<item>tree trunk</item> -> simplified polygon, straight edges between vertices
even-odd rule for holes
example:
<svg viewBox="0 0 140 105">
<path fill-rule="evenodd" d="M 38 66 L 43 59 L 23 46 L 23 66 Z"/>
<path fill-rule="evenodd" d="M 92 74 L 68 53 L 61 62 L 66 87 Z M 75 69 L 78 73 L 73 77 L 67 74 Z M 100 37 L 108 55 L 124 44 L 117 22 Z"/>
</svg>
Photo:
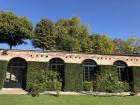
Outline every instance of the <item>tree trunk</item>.
<svg viewBox="0 0 140 105">
<path fill-rule="evenodd" d="M 10 46 L 10 51 L 12 49 L 12 45 L 8 45 Z"/>
</svg>

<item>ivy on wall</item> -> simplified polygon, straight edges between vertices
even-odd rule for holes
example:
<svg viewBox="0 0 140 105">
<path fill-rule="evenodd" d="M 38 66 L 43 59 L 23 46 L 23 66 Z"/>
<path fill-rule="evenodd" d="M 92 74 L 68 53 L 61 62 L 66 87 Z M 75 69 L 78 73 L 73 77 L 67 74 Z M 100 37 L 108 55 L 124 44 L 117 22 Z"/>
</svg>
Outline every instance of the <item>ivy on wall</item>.
<svg viewBox="0 0 140 105">
<path fill-rule="evenodd" d="M 67 63 L 65 65 L 65 84 L 64 91 L 80 91 L 84 88 L 82 86 L 83 78 L 83 74 L 82 65 L 81 64 Z"/>
<path fill-rule="evenodd" d="M 133 76 L 134 90 L 135 91 L 136 91 L 140 92 L 140 67 L 136 66 L 138 67 L 134 66 L 136 67 L 132 67 Z"/>
<path fill-rule="evenodd" d="M 64 76 L 65 80 L 64 85 L 64 91 L 79 91 L 83 90 L 83 84 L 82 86 L 83 80 L 83 71 L 82 64 L 69 63 L 65 63 L 65 67 L 64 70 L 65 74 Z M 32 83 L 33 83 L 35 78 L 37 77 L 33 75 L 31 74 L 35 74 L 32 72 L 36 72 L 36 74 L 39 74 L 41 71 L 40 70 L 48 71 L 48 62 L 36 62 L 30 61 L 28 62 L 27 63 L 27 74 L 26 89 L 30 89 L 31 82 Z M 140 67 L 129 67 L 129 69 L 131 69 L 133 73 L 133 80 L 134 88 L 135 86 L 139 88 L 140 91 Z M 8 61 L 0 61 L 0 88 L 2 88 L 4 84 L 4 81 L 7 68 Z M 98 73 L 100 70 L 100 73 L 105 73 L 105 71 L 107 72 L 111 71 L 115 71 L 116 69 L 116 67 L 109 65 L 101 65 L 96 68 L 97 70 L 98 68 Z"/>
<path fill-rule="evenodd" d="M 7 68 L 8 61 L 0 61 L 0 89 L 3 87 L 4 83 L 5 76 Z"/>
</svg>

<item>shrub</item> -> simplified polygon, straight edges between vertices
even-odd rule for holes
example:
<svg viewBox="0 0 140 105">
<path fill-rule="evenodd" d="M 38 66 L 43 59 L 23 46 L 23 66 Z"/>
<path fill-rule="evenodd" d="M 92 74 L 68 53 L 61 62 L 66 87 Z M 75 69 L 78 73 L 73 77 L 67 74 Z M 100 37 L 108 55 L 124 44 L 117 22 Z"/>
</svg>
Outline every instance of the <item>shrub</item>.
<svg viewBox="0 0 140 105">
<path fill-rule="evenodd" d="M 57 97 L 60 96 L 60 91 L 59 93 L 60 89 L 61 91 L 62 83 L 58 81 L 53 81 L 53 85 L 56 92 L 56 95 Z"/>
<path fill-rule="evenodd" d="M 133 91 L 133 92 L 137 94 L 138 93 L 140 92 L 140 88 L 138 86 L 134 86 Z"/>
<path fill-rule="evenodd" d="M 115 92 L 116 90 L 116 85 L 118 78 L 117 80 L 117 75 L 115 71 L 113 71 L 110 69 L 102 71 L 98 76 L 97 74 L 97 78 L 96 87 L 97 91 L 110 92 Z"/>
<path fill-rule="evenodd" d="M 87 82 L 83 82 L 83 90 L 88 91 L 93 91 L 93 82 L 91 82 L 85 81 Z"/>
<path fill-rule="evenodd" d="M 102 72 L 98 75 L 97 74 L 97 78 L 96 87 L 97 91 L 108 92 L 119 92 L 128 91 L 129 89 L 129 84 L 126 82 L 121 82 L 118 80 L 118 76 L 116 71 L 111 69 L 112 68 L 108 68 L 107 70 L 100 71 Z"/>
<path fill-rule="evenodd" d="M 48 89 L 53 90 L 59 91 L 61 88 L 61 82 L 57 81 L 59 80 L 59 74 L 53 71 L 50 71 L 40 70 L 39 74 L 36 70 L 34 72 L 33 70 L 31 75 L 35 77 L 34 78 L 33 82 L 32 82 L 29 84 L 30 88 L 29 90 L 31 95 L 34 96 L 39 96 L 39 93 L 44 91 L 45 90 L 50 90 Z"/>
<path fill-rule="evenodd" d="M 32 82 L 28 85 L 30 85 L 29 91 L 32 96 L 39 96 L 39 93 L 43 91 L 44 89 L 45 84 L 44 86 L 45 80 L 45 74 L 44 76 L 45 72 L 42 70 L 41 69 L 40 73 L 36 72 L 37 71 L 32 72 L 32 76 L 34 76 L 34 78 L 33 82 Z"/>
<path fill-rule="evenodd" d="M 129 91 L 129 84 L 126 82 L 122 82 L 118 81 L 116 84 L 116 88 L 117 92 L 121 92 L 120 93 L 125 91 Z"/>
</svg>

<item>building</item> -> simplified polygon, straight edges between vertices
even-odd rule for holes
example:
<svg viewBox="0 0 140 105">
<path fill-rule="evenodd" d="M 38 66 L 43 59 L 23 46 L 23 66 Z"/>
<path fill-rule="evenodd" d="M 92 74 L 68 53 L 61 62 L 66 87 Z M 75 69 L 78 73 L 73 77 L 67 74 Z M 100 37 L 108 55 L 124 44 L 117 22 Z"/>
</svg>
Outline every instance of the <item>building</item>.
<svg viewBox="0 0 140 105">
<path fill-rule="evenodd" d="M 98 72 L 98 70 L 107 70 L 107 68 L 111 68 L 115 67 L 117 74 L 118 72 L 118 77 L 120 81 L 126 81 L 129 83 L 133 83 L 134 86 L 140 87 L 140 56 L 132 55 L 111 55 L 103 54 L 105 55 L 95 54 L 74 53 L 66 52 L 46 52 L 36 51 L 6 50 L 0 50 L 0 88 L 21 88 L 25 89 L 28 87 L 28 83 L 31 82 L 32 77 L 31 75 L 31 71 L 35 70 L 39 73 L 42 69 L 59 71 L 60 75 L 62 84 L 62 90 L 69 91 L 76 91 L 81 89 L 82 85 L 81 83 L 84 81 L 96 81 L 96 75 Z"/>
</svg>

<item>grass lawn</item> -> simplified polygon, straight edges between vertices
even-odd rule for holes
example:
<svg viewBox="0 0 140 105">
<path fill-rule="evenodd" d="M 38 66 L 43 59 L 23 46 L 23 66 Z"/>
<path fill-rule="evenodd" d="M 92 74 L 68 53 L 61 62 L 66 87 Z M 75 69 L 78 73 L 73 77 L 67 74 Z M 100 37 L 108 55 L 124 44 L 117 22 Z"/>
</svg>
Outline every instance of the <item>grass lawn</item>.
<svg viewBox="0 0 140 105">
<path fill-rule="evenodd" d="M 140 97 L 135 96 L 119 97 L 111 96 L 113 97 L 104 97 L 102 96 L 103 97 L 95 96 L 97 97 L 93 96 L 62 96 L 58 97 L 52 96 L 42 95 L 38 97 L 32 97 L 28 95 L 0 95 L 0 105 L 140 105 Z"/>
</svg>

